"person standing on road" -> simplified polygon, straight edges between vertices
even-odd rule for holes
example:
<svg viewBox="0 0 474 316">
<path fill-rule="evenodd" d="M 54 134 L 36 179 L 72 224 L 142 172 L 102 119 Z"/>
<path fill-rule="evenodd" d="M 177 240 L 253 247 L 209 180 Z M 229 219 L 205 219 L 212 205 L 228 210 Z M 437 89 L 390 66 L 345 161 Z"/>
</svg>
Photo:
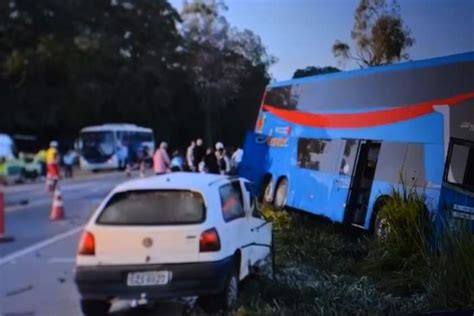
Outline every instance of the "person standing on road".
<svg viewBox="0 0 474 316">
<path fill-rule="evenodd" d="M 196 166 L 195 164 L 199 163 L 194 161 L 194 156 L 193 152 L 196 145 L 195 141 L 191 141 L 191 143 L 186 152 L 186 161 L 188 169 L 193 172 L 196 171 Z"/>
<path fill-rule="evenodd" d="M 3 185 L 5 185 L 7 182 L 7 170 L 6 161 L 5 157 L 1 156 L 0 157 L 0 186 Z"/>
<path fill-rule="evenodd" d="M 139 167 L 140 177 L 144 177 L 145 176 L 146 164 L 147 159 L 148 161 L 149 156 L 148 151 L 148 147 L 146 146 L 142 146 L 139 151 L 138 154 Z"/>
<path fill-rule="evenodd" d="M 64 155 L 63 159 L 65 170 L 65 178 L 72 178 L 73 176 L 73 167 L 75 155 L 74 151 L 70 150 L 69 150 L 66 155 Z"/>
<path fill-rule="evenodd" d="M 118 142 L 117 149 L 118 168 L 120 170 L 124 170 L 126 165 L 126 160 L 127 150 L 126 146 L 124 146 L 122 142 Z"/>
<path fill-rule="evenodd" d="M 171 167 L 171 171 L 174 172 L 183 171 L 184 169 L 184 160 L 179 150 L 175 150 L 173 153 L 170 165 Z"/>
<path fill-rule="evenodd" d="M 46 159 L 47 175 L 46 179 L 47 187 L 49 192 L 54 192 L 55 189 L 59 180 L 59 160 L 58 145 L 57 141 L 51 141 L 48 149 L 46 153 Z"/>
<path fill-rule="evenodd" d="M 228 171 L 230 171 L 230 168 L 228 168 L 228 158 L 227 161 L 225 155 L 224 150 L 224 146 L 221 142 L 217 142 L 215 146 L 216 150 L 215 152 L 217 161 L 218 161 L 219 170 L 220 174 L 225 175 L 223 174 L 228 174 Z"/>
<path fill-rule="evenodd" d="M 40 176 L 43 177 L 45 177 L 47 172 L 46 165 L 46 151 L 45 149 L 41 149 L 40 152 L 39 150 L 35 156 L 36 161 L 37 160 L 41 167 L 41 172 Z"/>
<path fill-rule="evenodd" d="M 216 152 L 215 153 L 211 147 L 207 149 L 206 155 L 204 159 L 205 165 L 205 167 L 207 171 L 207 173 L 218 174 L 220 173 L 217 157 Z"/>
<path fill-rule="evenodd" d="M 231 166 L 232 171 L 230 171 L 234 174 L 236 174 L 238 170 L 239 165 L 242 160 L 243 155 L 243 151 L 241 148 L 237 148 L 233 153 L 231 157 L 231 162 L 232 168 Z"/>
<path fill-rule="evenodd" d="M 163 174 L 169 172 L 170 164 L 170 160 L 167 151 L 168 145 L 166 142 L 162 142 L 160 145 L 159 149 L 157 149 L 153 157 L 153 168 L 156 175 Z"/>
<path fill-rule="evenodd" d="M 203 144 L 203 140 L 199 138 L 199 139 L 196 140 L 196 144 L 193 150 L 193 162 L 196 166 L 195 167 L 197 168 L 199 163 L 203 161 L 204 157 L 206 156 L 206 152 Z"/>
</svg>

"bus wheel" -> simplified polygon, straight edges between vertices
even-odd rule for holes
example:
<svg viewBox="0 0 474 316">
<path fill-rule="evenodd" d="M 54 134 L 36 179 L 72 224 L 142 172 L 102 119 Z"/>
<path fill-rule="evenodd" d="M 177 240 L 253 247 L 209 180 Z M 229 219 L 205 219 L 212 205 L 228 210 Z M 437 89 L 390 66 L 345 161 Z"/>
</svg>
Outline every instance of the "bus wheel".
<svg viewBox="0 0 474 316">
<path fill-rule="evenodd" d="M 263 202 L 270 204 L 273 202 L 273 189 L 272 180 L 270 177 L 266 182 L 266 184 L 265 184 L 262 197 L 263 197 Z"/>
<path fill-rule="evenodd" d="M 286 206 L 287 200 L 288 186 L 288 182 L 286 178 L 283 178 L 283 179 L 279 181 L 275 194 L 274 201 L 274 205 L 277 210 L 281 210 Z"/>
<path fill-rule="evenodd" d="M 373 231 L 374 237 L 379 240 L 383 240 L 386 238 L 389 228 L 386 219 L 382 218 L 379 211 L 375 215 Z"/>
</svg>

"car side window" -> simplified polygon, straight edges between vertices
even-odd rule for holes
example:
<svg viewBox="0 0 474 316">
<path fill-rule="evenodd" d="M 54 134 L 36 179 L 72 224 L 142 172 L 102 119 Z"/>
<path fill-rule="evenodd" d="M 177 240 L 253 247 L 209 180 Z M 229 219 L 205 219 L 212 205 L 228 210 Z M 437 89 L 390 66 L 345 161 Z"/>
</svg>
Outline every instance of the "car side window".
<svg viewBox="0 0 474 316">
<path fill-rule="evenodd" d="M 228 222 L 241 217 L 245 217 L 241 187 L 239 181 L 235 181 L 228 184 L 224 185 L 219 188 L 219 193 L 221 200 L 222 211 L 225 222 Z"/>
</svg>

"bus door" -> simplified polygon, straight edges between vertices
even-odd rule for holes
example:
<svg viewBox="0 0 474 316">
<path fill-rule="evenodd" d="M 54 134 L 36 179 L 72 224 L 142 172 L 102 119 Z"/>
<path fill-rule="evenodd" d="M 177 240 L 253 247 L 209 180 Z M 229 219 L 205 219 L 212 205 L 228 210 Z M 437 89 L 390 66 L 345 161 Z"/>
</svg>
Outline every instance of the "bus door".
<svg viewBox="0 0 474 316">
<path fill-rule="evenodd" d="M 368 141 L 365 140 L 360 142 L 359 148 L 356 160 L 355 168 L 353 170 L 352 177 L 347 198 L 345 214 L 345 222 L 350 223 L 356 226 L 363 226 L 366 218 L 369 200 L 370 196 L 380 150 L 381 144 L 380 142 Z"/>
<path fill-rule="evenodd" d="M 266 172 L 266 164 L 268 152 L 267 137 L 266 135 L 259 134 L 252 132 L 247 132 L 245 140 L 243 150 L 244 151 L 242 160 L 239 165 L 238 170 L 239 176 L 246 178 L 253 182 L 259 188 Z"/>
</svg>

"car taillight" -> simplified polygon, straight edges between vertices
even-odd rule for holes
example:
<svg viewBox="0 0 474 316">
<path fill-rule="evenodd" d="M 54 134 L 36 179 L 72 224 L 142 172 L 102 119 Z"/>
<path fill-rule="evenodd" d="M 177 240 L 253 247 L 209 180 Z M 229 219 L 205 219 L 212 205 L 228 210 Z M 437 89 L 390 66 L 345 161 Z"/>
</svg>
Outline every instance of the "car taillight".
<svg viewBox="0 0 474 316">
<path fill-rule="evenodd" d="M 95 255 L 95 240 L 93 234 L 89 232 L 85 231 L 84 231 L 82 235 L 79 243 L 78 252 L 79 255 Z"/>
<path fill-rule="evenodd" d="M 208 252 L 219 251 L 221 247 L 220 245 L 220 241 L 218 233 L 216 229 L 212 227 L 212 229 L 207 230 L 202 233 L 200 239 L 200 252 Z"/>
</svg>

